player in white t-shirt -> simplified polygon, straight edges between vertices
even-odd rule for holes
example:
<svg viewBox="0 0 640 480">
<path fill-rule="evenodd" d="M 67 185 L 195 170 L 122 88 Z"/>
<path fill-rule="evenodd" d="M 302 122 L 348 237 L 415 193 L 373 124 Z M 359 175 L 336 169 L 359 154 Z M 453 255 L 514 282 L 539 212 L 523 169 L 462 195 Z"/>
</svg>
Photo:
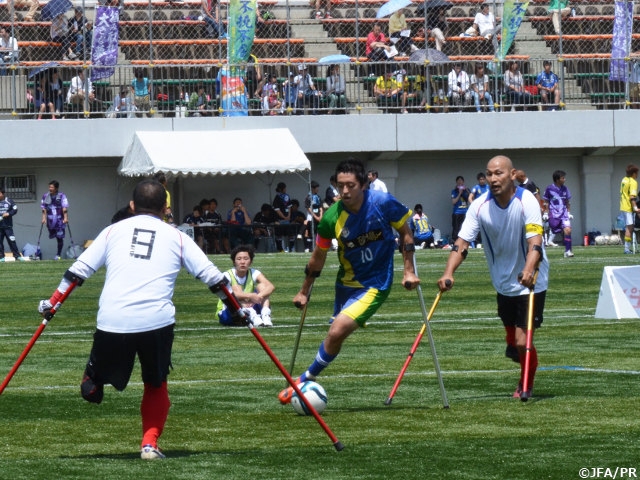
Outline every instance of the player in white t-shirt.
<svg viewBox="0 0 640 480">
<path fill-rule="evenodd" d="M 504 156 L 496 156 L 488 162 L 486 173 L 490 191 L 482 195 L 471 204 L 450 255 L 443 275 L 437 282 L 442 291 L 449 290 L 454 284 L 453 274 L 465 258 L 470 244 L 480 231 L 485 245 L 484 251 L 493 285 L 498 294 L 498 313 L 507 332 L 507 345 L 516 346 L 521 367 L 520 382 L 513 396 L 518 399 L 523 389 L 529 290 L 533 284 L 536 267 L 539 271 L 534 290 L 534 323 L 536 328 L 542 324 L 549 265 L 542 244 L 543 227 L 539 203 L 531 192 L 515 185 L 515 170 L 510 159 Z M 531 365 L 528 385 L 532 388 L 537 365 L 537 354 L 534 346 L 531 352 Z"/>
<path fill-rule="evenodd" d="M 59 301 L 74 280 L 80 284 L 104 265 L 107 269 L 105 283 L 100 297 L 94 341 L 81 386 L 82 397 L 89 402 L 100 403 L 103 397 L 103 385 L 110 384 L 120 391 L 124 390 L 130 379 L 136 354 L 140 361 L 144 390 L 141 405 L 143 435 L 140 454 L 143 459 L 156 459 L 164 457 L 157 447 L 157 442 L 166 422 L 170 404 L 167 386 L 175 324 L 175 308 L 172 302 L 176 278 L 182 266 L 196 278 L 209 286 L 211 291 L 228 300 L 221 286 L 228 284 L 223 275 L 191 238 L 174 227 L 162 221 L 166 204 L 166 195 L 163 185 L 154 180 L 143 180 L 135 187 L 131 207 L 136 215 L 106 227 L 68 270 L 51 298 L 40 302 L 39 311 L 44 314 Z"/>
</svg>

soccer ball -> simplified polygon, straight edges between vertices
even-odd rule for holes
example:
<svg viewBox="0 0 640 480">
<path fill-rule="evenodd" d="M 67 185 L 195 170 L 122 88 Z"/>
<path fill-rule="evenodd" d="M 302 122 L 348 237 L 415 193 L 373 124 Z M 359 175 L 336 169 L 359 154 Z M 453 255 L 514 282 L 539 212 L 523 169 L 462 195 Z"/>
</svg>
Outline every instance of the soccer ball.
<svg viewBox="0 0 640 480">
<path fill-rule="evenodd" d="M 602 245 L 606 244 L 606 241 L 604 236 L 602 235 L 599 235 L 594 238 L 596 246 L 597 245 Z"/>
<path fill-rule="evenodd" d="M 319 384 L 312 381 L 307 381 L 300 385 L 299 388 L 307 400 L 320 415 L 325 410 L 327 403 L 327 395 L 325 389 Z M 298 415 L 311 415 L 311 413 L 305 404 L 294 391 L 291 400 L 291 404 Z"/>
<path fill-rule="evenodd" d="M 613 234 L 609 236 L 608 244 L 611 245 L 617 245 L 621 244 L 620 236 L 616 234 Z"/>
</svg>

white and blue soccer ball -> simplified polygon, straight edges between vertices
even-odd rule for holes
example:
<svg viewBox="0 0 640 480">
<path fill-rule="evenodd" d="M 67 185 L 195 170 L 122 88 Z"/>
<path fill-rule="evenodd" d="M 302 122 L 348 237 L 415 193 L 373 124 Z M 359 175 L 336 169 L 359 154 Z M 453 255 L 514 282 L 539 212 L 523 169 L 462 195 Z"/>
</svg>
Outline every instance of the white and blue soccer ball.
<svg viewBox="0 0 640 480">
<path fill-rule="evenodd" d="M 307 400 L 320 415 L 325 409 L 327 405 L 327 395 L 325 389 L 319 384 L 313 381 L 307 381 L 298 386 Z M 298 415 L 311 415 L 311 413 L 305 404 L 294 391 L 291 400 L 291 404 Z"/>
</svg>

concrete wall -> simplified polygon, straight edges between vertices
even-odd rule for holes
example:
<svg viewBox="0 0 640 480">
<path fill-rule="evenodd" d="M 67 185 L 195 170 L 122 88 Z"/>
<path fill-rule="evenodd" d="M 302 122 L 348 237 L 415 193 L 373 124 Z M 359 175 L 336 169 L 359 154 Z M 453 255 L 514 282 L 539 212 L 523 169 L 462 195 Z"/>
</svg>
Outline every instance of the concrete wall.
<svg viewBox="0 0 640 480">
<path fill-rule="evenodd" d="M 510 112 L 490 114 L 368 115 L 280 117 L 90 120 L 39 121 L 25 120 L 0 122 L 3 138 L 0 147 L 0 174 L 36 174 L 38 201 L 19 204 L 20 212 L 15 219 L 18 244 L 36 243 L 40 222 L 39 198 L 52 178 L 58 180 L 71 201 L 70 220 L 76 244 L 92 238 L 108 223 L 114 212 L 128 202 L 135 180 L 118 177 L 116 169 L 137 129 L 154 131 L 248 129 L 285 127 L 290 129 L 312 162 L 312 178 L 320 182 L 322 195 L 337 162 L 350 155 L 360 157 L 371 168 L 376 168 L 392 193 L 412 208 L 415 203 L 422 203 L 432 222 L 446 235 L 450 230 L 451 205 L 449 195 L 457 175 L 463 175 L 469 187 L 474 185 L 476 175 L 493 155 L 500 153 L 510 156 L 518 168 L 523 168 L 542 190 L 552 181 L 551 173 L 558 168 L 567 172 L 567 185 L 573 194 L 574 242 L 580 242 L 584 232 L 593 228 L 608 232 L 617 214 L 619 185 L 627 162 L 637 162 L 639 140 L 634 130 L 640 114 L 636 110 L 584 112 Z M 193 177 L 182 179 L 171 185 L 176 213 L 180 219 L 202 198 L 217 197 L 220 212 L 225 214 L 235 196 L 242 197 L 253 215 L 263 202 L 271 202 L 277 182 L 284 181 L 288 186 L 288 193 L 302 202 L 306 194 L 305 179 L 293 174 L 283 175 L 240 175 L 232 177 Z M 277 163 L 278 145 L 256 145 L 256 155 L 270 155 Z M 55 241 L 42 239 L 44 256 L 53 257 Z M 248 131 L 247 142 L 253 141 Z"/>
</svg>

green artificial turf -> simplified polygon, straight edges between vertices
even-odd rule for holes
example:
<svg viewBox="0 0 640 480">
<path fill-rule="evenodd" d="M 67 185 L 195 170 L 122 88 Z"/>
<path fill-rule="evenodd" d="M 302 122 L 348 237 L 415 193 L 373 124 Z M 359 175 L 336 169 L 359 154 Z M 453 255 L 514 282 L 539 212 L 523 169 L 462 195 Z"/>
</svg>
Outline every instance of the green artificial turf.
<svg viewBox="0 0 640 480">
<path fill-rule="evenodd" d="M 444 410 L 426 334 L 390 406 L 383 405 L 421 327 L 422 314 L 416 293 L 400 289 L 401 265 L 397 254 L 395 287 L 389 299 L 365 329 L 361 329 L 346 341 L 342 353 L 318 380 L 328 392 L 329 404 L 322 417 L 346 448 L 339 453 L 313 417 L 302 417 L 276 401 L 285 381 L 247 328 L 222 328 L 213 319 L 216 300 L 204 285 L 182 272 L 176 288 L 177 328 L 169 386 L 172 407 L 160 445 L 168 459 L 148 463 L 139 459 L 141 382 L 138 367 L 124 393 L 107 386 L 102 405 L 87 404 L 79 396 L 79 382 L 91 345 L 98 299 L 104 277 L 102 270 L 74 292 L 44 332 L 0 399 L 0 477 L 10 479 L 289 479 L 578 479 L 580 468 L 636 468 L 640 475 L 639 368 L 638 320 L 598 320 L 594 316 L 604 266 L 638 264 L 638 258 L 622 254 L 622 247 L 576 247 L 574 259 L 562 259 L 562 249 L 550 249 L 551 275 L 543 326 L 535 335 L 540 363 L 533 397 L 527 404 L 511 398 L 519 377 L 519 367 L 504 356 L 504 330 L 496 316 L 495 293 L 489 281 L 483 250 L 473 250 L 458 271 L 455 288 L 443 295 L 431 324 L 450 407 Z M 70 262 L 3 263 L 0 270 L 3 285 L 0 306 L 0 378 L 4 378 L 40 323 L 36 303 L 50 295 Z M 259 254 L 255 263 L 278 287 L 272 300 L 274 328 L 258 331 L 287 368 L 301 317 L 291 302 L 301 282 L 308 254 Z M 295 375 L 308 366 L 327 330 L 337 263 L 334 253 L 315 286 L 298 353 Z M 448 252 L 433 250 L 416 252 L 427 310 L 437 294 L 435 282 L 442 273 Z M 221 269 L 230 268 L 229 258 L 212 257 Z"/>
</svg>

